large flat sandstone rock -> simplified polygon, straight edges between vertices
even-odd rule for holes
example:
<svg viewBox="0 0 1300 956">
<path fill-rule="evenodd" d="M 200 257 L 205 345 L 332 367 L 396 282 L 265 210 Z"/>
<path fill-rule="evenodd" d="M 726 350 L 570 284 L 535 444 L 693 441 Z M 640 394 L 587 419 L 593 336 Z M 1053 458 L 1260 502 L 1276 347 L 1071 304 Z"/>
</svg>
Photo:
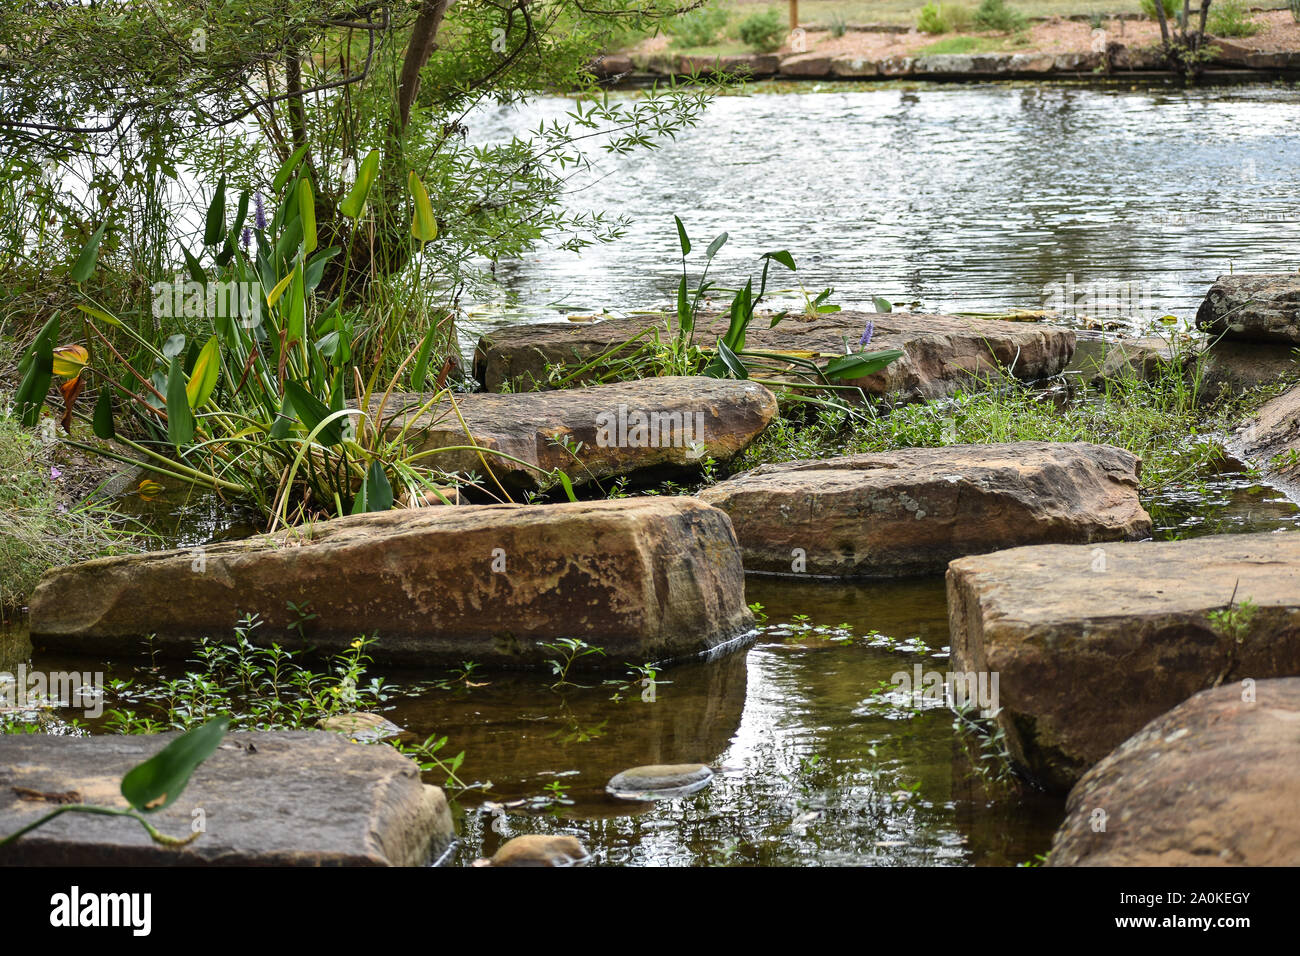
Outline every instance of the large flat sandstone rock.
<svg viewBox="0 0 1300 956">
<path fill-rule="evenodd" d="M 1238 274 L 1219 276 L 1196 313 L 1196 324 L 1199 329 L 1228 338 L 1273 342 L 1285 345 L 1300 345 L 1300 274 Z"/>
<path fill-rule="evenodd" d="M 472 661 L 491 666 L 541 666 L 552 656 L 537 643 L 573 636 L 607 651 L 581 659 L 588 665 L 622 666 L 624 660 L 654 661 L 701 653 L 746 633 L 751 627 L 738 548 L 727 515 L 690 497 L 657 497 L 548 505 L 495 505 L 430 508 L 359 515 L 204 548 L 105 558 L 47 572 L 31 598 L 30 627 L 34 646 L 93 655 L 145 652 L 141 638 L 154 633 L 153 649 L 162 654 L 183 655 L 202 637 L 225 638 L 243 613 L 257 613 L 265 623 L 250 639 L 331 653 L 343 650 L 361 634 L 379 637 L 371 652 L 377 661 L 423 666 Z M 316 616 L 298 633 L 289 603 L 308 606 Z"/>
<path fill-rule="evenodd" d="M 766 427 L 778 410 L 775 396 L 763 385 L 753 382 L 695 376 L 655 378 L 581 388 L 515 394 L 473 393 L 455 398 L 460 417 L 448 401 L 421 412 L 429 397 L 402 393 L 389 396 L 381 415 L 390 438 L 402 432 L 416 451 L 450 448 L 426 460 L 443 471 L 484 475 L 484 462 L 470 444 L 502 453 L 482 455 L 499 480 L 511 488 L 535 489 L 555 469 L 565 470 L 575 485 L 617 476 L 666 475 L 697 467 L 706 457 L 725 462 L 747 447 Z"/>
<path fill-rule="evenodd" d="M 1089 546 L 1049 545 L 1019 548 L 953 561 L 947 575 L 952 659 L 956 671 L 999 674 L 1001 723 L 1013 758 L 1050 788 L 1065 791 L 1087 770 L 1149 721 L 1217 682 L 1300 675 L 1300 532 L 1212 536 L 1173 542 L 1136 542 Z M 1238 641 L 1209 616 L 1228 607 L 1233 595 L 1238 603 L 1248 598 L 1259 607 Z"/>
<path fill-rule="evenodd" d="M 874 324 L 874 336 L 867 351 L 899 348 L 906 354 L 881 372 L 848 382 L 869 394 L 906 402 L 947 397 L 961 387 L 970 388 L 987 379 L 1001 379 L 1005 370 L 1025 381 L 1057 375 L 1068 363 L 1075 347 L 1074 330 L 1045 324 L 976 319 L 945 315 L 845 311 L 813 318 L 789 317 L 770 330 L 761 318 L 748 333 L 747 347 L 766 350 L 811 351 L 828 359 L 856 349 L 868 320 Z M 482 336 L 475 356 L 475 375 L 489 392 L 508 384 L 515 391 L 550 387 L 549 366 L 560 366 L 572 370 L 607 355 L 594 369 L 607 368 L 630 351 L 610 352 L 641 332 L 646 340 L 669 340 L 668 320 L 661 316 L 639 316 L 587 324 L 557 323 L 512 326 Z M 711 347 L 727 328 L 723 317 L 701 320 L 696 342 Z"/>
<path fill-rule="evenodd" d="M 1300 866 L 1300 814 L 1296 813 L 1300 781 L 1300 678 L 1260 680 L 1253 685 L 1236 682 L 1201 692 L 1148 724 L 1086 773 L 1070 794 L 1066 817 L 1055 837 L 1049 866 Z"/>
<path fill-rule="evenodd" d="M 425 865 L 446 850 L 455 835 L 444 791 L 422 783 L 417 764 L 385 744 L 354 744 L 331 732 L 233 732 L 194 773 L 186 789 L 172 805 L 151 814 L 150 822 L 167 836 L 189 837 L 199 809 L 205 832 L 184 848 L 159 847 L 134 820 L 68 812 L 0 850 L 0 865 L 113 866 L 222 865 L 251 866 Z M 78 737 L 39 735 L 0 735 L 0 834 L 9 834 L 56 808 L 60 799 L 128 809 L 119 789 L 123 774 L 162 749 L 175 734 Z"/>
<path fill-rule="evenodd" d="M 700 499 L 729 513 L 742 549 L 745 570 L 791 573 L 801 559 L 808 574 L 890 576 L 942 572 L 953 558 L 1024 544 L 1051 542 L 1085 542 L 1148 537 L 1152 523 L 1137 499 L 1139 460 L 1129 452 L 1108 446 L 1028 442 L 996 445 L 965 445 L 909 449 L 831 459 L 767 465 L 700 491 Z"/>
</svg>

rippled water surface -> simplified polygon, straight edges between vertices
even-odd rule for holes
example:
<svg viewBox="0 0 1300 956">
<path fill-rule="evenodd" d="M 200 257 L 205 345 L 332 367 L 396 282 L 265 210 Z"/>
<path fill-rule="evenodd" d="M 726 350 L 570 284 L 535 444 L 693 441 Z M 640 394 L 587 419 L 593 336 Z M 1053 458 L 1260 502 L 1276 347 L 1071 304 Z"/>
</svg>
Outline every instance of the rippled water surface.
<svg viewBox="0 0 1300 956">
<path fill-rule="evenodd" d="M 1293 143 L 1300 120 L 1300 91 L 1287 87 L 1104 89 L 1062 87 L 950 86 L 916 90 L 889 84 L 878 89 L 721 97 L 711 105 L 702 123 L 656 152 L 601 159 L 595 176 L 576 179 L 568 203 L 575 209 L 606 210 L 632 219 L 626 238 L 582 253 L 541 253 L 497 269 L 504 286 L 519 297 L 520 309 L 494 321 L 556 319 L 555 303 L 582 310 L 623 309 L 666 303 L 676 286 L 678 263 L 672 214 L 680 214 L 696 240 L 731 233 L 714 275 L 721 281 L 748 274 L 757 253 L 788 248 L 799 263 L 798 280 L 814 291 L 834 285 L 841 303 L 865 303 L 878 294 L 899 301 L 919 300 L 928 311 L 1042 306 L 1044 287 L 1052 283 L 1103 281 L 1144 284 L 1151 312 L 1189 317 L 1215 277 L 1230 270 L 1291 271 L 1299 265 L 1300 155 Z M 573 107 L 569 100 L 549 97 L 526 109 L 484 112 L 471 123 L 472 137 L 489 141 L 532 129 Z"/>
</svg>

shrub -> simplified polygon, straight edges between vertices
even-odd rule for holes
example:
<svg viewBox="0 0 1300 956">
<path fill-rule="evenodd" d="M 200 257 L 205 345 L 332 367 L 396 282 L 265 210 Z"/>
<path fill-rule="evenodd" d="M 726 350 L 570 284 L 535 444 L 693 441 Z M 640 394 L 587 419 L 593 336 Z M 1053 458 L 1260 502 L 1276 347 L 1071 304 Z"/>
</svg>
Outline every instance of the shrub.
<svg viewBox="0 0 1300 956">
<path fill-rule="evenodd" d="M 974 15 L 974 22 L 980 29 L 1005 33 L 1019 32 L 1027 28 L 1028 23 L 1025 16 L 1007 5 L 1005 0 L 983 0 Z"/>
<path fill-rule="evenodd" d="M 925 33 L 940 34 L 947 32 L 963 32 L 972 25 L 972 13 L 967 7 L 954 4 L 943 4 L 931 2 L 923 7 L 918 17 L 918 30 Z"/>
<path fill-rule="evenodd" d="M 743 43 L 759 52 L 773 52 L 781 46 L 786 30 L 781 14 L 777 10 L 769 9 L 764 12 L 753 14 L 739 24 L 739 36 Z"/>
<path fill-rule="evenodd" d="M 724 9 L 706 6 L 688 13 L 670 22 L 668 29 L 673 36 L 673 45 L 688 48 L 709 46 L 715 43 L 727 23 L 728 15 Z"/>
<path fill-rule="evenodd" d="M 834 38 L 842 38 L 847 31 L 847 21 L 842 14 L 837 12 L 831 14 L 829 27 L 829 31 Z"/>
<path fill-rule="evenodd" d="M 1252 18 L 1248 5 L 1242 0 L 1220 0 L 1210 7 L 1207 22 L 1207 32 L 1217 37 L 1243 37 L 1255 35 L 1262 27 Z"/>
</svg>

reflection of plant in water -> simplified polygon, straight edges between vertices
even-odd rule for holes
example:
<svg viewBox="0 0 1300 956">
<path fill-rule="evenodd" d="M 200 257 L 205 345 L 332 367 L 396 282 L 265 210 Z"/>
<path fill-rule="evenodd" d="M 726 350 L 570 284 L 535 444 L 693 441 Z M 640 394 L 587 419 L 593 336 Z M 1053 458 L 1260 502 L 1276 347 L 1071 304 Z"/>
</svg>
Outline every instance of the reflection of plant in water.
<svg viewBox="0 0 1300 956">
<path fill-rule="evenodd" d="M 954 712 L 953 730 L 960 736 L 977 743 L 979 755 L 972 763 L 972 770 L 986 786 L 1008 784 L 1015 778 L 1012 758 L 1007 745 L 1005 730 L 997 720 L 1001 707 L 984 717 L 980 716 L 978 703 L 968 700 Z"/>
</svg>

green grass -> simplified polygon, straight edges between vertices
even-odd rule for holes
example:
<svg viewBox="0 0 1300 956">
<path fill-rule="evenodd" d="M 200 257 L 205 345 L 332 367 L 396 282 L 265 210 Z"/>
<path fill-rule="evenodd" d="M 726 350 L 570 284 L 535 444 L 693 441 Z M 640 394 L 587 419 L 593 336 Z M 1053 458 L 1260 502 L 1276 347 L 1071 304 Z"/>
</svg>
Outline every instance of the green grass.
<svg viewBox="0 0 1300 956">
<path fill-rule="evenodd" d="M 53 566 L 85 560 L 108 553 L 130 550 L 130 536 L 107 523 L 112 516 L 100 506 L 68 504 L 61 499 L 58 484 L 52 475 L 54 443 L 47 444 L 9 418 L 0 416 L 0 616 L 23 605 L 43 572 Z"/>
<path fill-rule="evenodd" d="M 1174 483 L 1193 480 L 1213 469 L 1223 456 L 1216 436 L 1264 396 L 1248 393 L 1230 402 L 1206 404 L 1200 390 L 1200 363 L 1192 360 L 1183 374 L 1172 366 L 1150 383 L 1132 379 L 1113 381 L 1070 401 L 1058 401 L 1058 396 L 1016 382 L 997 390 L 959 393 L 952 401 L 908 405 L 874 418 L 851 419 L 841 414 L 825 415 L 807 425 L 779 417 L 733 468 L 739 471 L 764 463 L 885 451 L 899 448 L 1026 441 L 1089 442 L 1123 447 L 1142 458 L 1142 490 L 1148 494 Z"/>
<path fill-rule="evenodd" d="M 947 37 L 918 50 L 913 56 L 953 54 L 967 54 L 997 52 L 1026 45 L 1027 41 L 1024 35 L 995 37 L 979 36 L 965 36 Z"/>
</svg>

